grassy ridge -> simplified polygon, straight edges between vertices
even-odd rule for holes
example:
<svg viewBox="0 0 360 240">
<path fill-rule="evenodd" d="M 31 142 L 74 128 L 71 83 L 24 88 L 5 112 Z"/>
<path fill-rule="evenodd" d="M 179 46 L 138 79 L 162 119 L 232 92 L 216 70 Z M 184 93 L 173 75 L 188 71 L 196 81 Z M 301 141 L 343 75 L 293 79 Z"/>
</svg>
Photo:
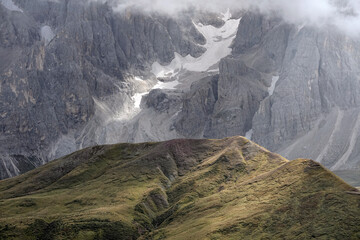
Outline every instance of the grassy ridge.
<svg viewBox="0 0 360 240">
<path fill-rule="evenodd" d="M 89 148 L 70 155 L 16 178 L 0 181 L 0 239 L 274 239 L 306 239 L 310 238 L 327 239 L 360 239 L 360 196 L 356 194 L 356 190 L 313 161 L 301 159 L 290 162 L 278 155 L 271 153 L 244 138 L 234 137 L 221 140 L 176 140 L 160 143 L 122 144 Z"/>
</svg>

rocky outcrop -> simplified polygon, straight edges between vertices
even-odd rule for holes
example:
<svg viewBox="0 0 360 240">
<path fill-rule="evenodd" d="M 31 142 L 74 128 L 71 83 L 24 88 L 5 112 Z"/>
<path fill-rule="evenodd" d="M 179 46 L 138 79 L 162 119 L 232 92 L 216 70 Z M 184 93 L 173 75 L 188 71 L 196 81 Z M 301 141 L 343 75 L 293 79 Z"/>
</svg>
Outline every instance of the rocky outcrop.
<svg viewBox="0 0 360 240">
<path fill-rule="evenodd" d="M 218 99 L 218 87 L 219 75 L 210 76 L 200 80 L 192 84 L 190 91 L 185 94 L 182 104 L 181 111 L 177 117 L 175 126 L 177 131 L 184 136 L 188 136 L 194 138 L 198 138 L 203 136 L 208 123 L 209 123 L 210 117 L 214 111 L 215 104 Z"/>
<path fill-rule="evenodd" d="M 209 122 L 204 136 L 212 138 L 217 137 L 227 136 L 244 135 L 251 127 L 252 116 L 254 115 L 263 99 L 268 95 L 264 80 L 260 73 L 245 65 L 241 60 L 228 58 L 220 61 L 220 73 L 218 85 L 218 99 L 215 105 L 213 113 Z"/>
<path fill-rule="evenodd" d="M 250 129 L 253 116 L 259 107 L 261 101 L 268 95 L 265 81 L 260 73 L 246 66 L 241 59 L 227 58 L 220 61 L 220 74 L 212 77 L 208 77 L 193 84 L 190 91 L 185 97 L 181 112 L 176 126 L 178 131 L 185 136 L 192 137 L 219 138 L 226 136 L 244 135 Z"/>
</svg>

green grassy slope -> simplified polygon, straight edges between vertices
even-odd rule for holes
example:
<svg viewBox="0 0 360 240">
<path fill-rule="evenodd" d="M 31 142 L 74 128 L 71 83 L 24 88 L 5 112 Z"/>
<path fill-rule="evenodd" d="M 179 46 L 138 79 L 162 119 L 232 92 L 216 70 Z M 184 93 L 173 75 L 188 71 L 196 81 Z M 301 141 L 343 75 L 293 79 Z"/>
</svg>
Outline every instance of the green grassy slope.
<svg viewBox="0 0 360 240">
<path fill-rule="evenodd" d="M 268 151 L 242 137 L 234 137 L 221 140 L 176 140 L 160 143 L 122 144 L 90 148 L 77 152 L 18 177 L 0 181 L 0 239 L 275 239 L 360 239 L 360 196 L 356 190 L 313 161 L 301 159 L 290 162 L 278 155 Z"/>
</svg>

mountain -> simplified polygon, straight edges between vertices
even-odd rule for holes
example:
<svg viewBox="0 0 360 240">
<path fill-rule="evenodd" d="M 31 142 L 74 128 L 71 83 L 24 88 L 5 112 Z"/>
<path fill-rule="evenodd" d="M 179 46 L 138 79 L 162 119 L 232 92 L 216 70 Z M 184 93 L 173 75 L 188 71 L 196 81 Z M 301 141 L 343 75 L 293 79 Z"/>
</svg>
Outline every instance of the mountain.
<svg viewBox="0 0 360 240">
<path fill-rule="evenodd" d="M 121 142 L 132 143 L 187 138 L 221 138 L 240 135 L 250 138 L 261 145 L 290 159 L 303 158 L 314 159 L 333 171 L 338 171 L 345 176 L 359 176 L 359 100 L 360 82 L 358 77 L 359 65 L 359 39 L 334 28 L 319 27 L 307 24 L 290 23 L 277 15 L 262 14 L 257 11 L 236 11 L 232 9 L 222 14 L 187 10 L 176 16 L 128 8 L 119 13 L 114 1 L 44 0 L 0 0 L 0 179 L 12 177 L 42 165 L 52 160 L 86 147 Z M 351 13 L 348 8 L 343 14 Z"/>
<path fill-rule="evenodd" d="M 0 239 L 212 239 L 358 239 L 360 219 L 360 192 L 344 182 L 319 164 L 311 160 L 303 159 L 288 161 L 279 155 L 272 153 L 243 137 L 232 137 L 221 140 L 177 140 L 136 144 L 121 144 L 91 147 L 54 161 L 18 177 L 0 181 Z"/>
<path fill-rule="evenodd" d="M 76 150 L 82 147 L 84 125 L 95 117 L 97 103 L 108 100 L 119 107 L 118 111 L 126 112 L 126 106 L 131 103 L 135 84 L 128 79 L 127 75 L 139 74 L 145 71 L 150 62 L 157 60 L 161 63 L 170 62 L 175 52 L 196 57 L 205 51 L 199 44 L 204 43 L 204 37 L 193 27 L 183 27 L 183 25 L 190 26 L 188 18 L 175 20 L 159 16 L 153 16 L 130 12 L 125 15 L 116 14 L 108 4 L 75 0 L 67 1 L 20 1 L 2 0 L 0 6 L 1 23 L 0 28 L 0 74 L 1 78 L 0 99 L 0 133 L 1 137 L 0 162 L 0 178 L 10 177 L 38 166 L 48 161 Z M 94 145 L 96 140 L 90 139 L 88 145 Z"/>
</svg>

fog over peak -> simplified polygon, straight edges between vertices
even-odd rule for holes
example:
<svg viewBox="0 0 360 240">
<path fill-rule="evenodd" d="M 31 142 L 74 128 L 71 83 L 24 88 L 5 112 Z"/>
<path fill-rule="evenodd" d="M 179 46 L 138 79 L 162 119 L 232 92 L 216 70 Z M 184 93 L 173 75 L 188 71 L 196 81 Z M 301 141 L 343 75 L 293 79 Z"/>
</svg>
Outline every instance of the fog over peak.
<svg viewBox="0 0 360 240">
<path fill-rule="evenodd" d="M 123 11 L 130 7 L 138 9 L 142 11 L 151 12 L 156 12 L 175 16 L 185 10 L 192 9 L 215 12 L 225 12 L 229 7 L 232 11 L 243 10 L 257 11 L 270 16 L 277 16 L 282 17 L 286 22 L 297 24 L 304 24 L 321 27 L 328 26 L 336 27 L 350 35 L 356 36 L 360 34 L 360 2 L 357 0 L 271 0 L 180 0 L 110 0 L 116 11 Z M 110 2 L 107 0 L 89 0 L 93 1 Z"/>
</svg>

